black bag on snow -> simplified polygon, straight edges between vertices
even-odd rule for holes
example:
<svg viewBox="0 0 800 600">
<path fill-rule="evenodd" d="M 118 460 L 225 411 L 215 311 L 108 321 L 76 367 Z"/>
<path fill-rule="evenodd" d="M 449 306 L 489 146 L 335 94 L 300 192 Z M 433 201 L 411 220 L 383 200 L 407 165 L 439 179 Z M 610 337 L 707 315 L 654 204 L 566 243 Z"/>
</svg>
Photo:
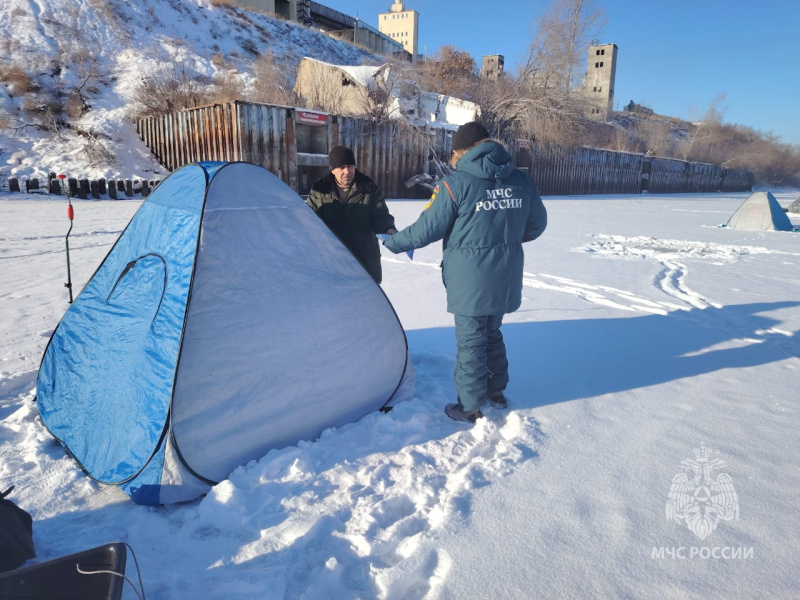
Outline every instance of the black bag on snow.
<svg viewBox="0 0 800 600">
<path fill-rule="evenodd" d="M 28 560 L 36 557 L 32 535 L 32 517 L 25 511 L 6 498 L 13 489 L 13 486 L 4 492 L 0 492 L 0 572 L 9 571 L 18 567 Z"/>
</svg>

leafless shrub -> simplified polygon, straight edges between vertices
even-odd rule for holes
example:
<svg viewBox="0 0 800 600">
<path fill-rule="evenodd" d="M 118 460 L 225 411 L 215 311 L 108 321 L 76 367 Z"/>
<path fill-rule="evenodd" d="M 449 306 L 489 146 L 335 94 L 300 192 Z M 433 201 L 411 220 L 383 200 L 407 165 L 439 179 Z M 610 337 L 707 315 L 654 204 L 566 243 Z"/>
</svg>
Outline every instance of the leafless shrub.
<svg viewBox="0 0 800 600">
<path fill-rule="evenodd" d="M 635 130 L 620 126 L 614 128 L 613 134 L 607 145 L 599 143 L 594 145 L 601 148 L 607 148 L 621 152 L 643 152 L 643 146 Z"/>
<path fill-rule="evenodd" d="M 58 19 L 56 19 L 51 10 L 45 8 L 40 14 L 38 19 L 41 24 L 50 25 L 56 27 L 60 25 Z"/>
<path fill-rule="evenodd" d="M 231 64 L 229 60 L 221 53 L 217 51 L 211 57 L 211 62 L 215 67 L 220 68 L 230 68 Z"/>
<path fill-rule="evenodd" d="M 83 151 L 89 162 L 89 166 L 113 166 L 117 164 L 116 157 L 103 142 L 101 138 L 106 137 L 89 130 L 81 128 L 75 128 L 76 133 L 84 139 Z"/>
<path fill-rule="evenodd" d="M 248 54 L 252 57 L 257 57 L 259 54 L 258 47 L 255 43 L 251 38 L 241 37 L 237 37 L 237 41 L 242 49 Z"/>
<path fill-rule="evenodd" d="M 478 80 L 475 72 L 476 68 L 475 62 L 470 54 L 451 45 L 444 45 L 436 55 L 422 63 L 415 63 L 415 67 L 411 72 L 414 79 L 420 89 L 440 94 L 466 99 L 472 99 L 472 93 Z"/>
<path fill-rule="evenodd" d="M 28 74 L 18 66 L 14 65 L 4 70 L 0 69 L 0 81 L 11 86 L 14 95 L 24 95 L 39 91 L 40 85 Z"/>
<path fill-rule="evenodd" d="M 22 112 L 29 117 L 32 123 L 26 123 L 25 126 L 35 125 L 39 130 L 48 131 L 60 136 L 69 126 L 64 117 L 64 106 L 60 97 L 50 94 L 41 94 L 37 95 L 29 95 L 23 100 L 22 107 Z"/>
<path fill-rule="evenodd" d="M 390 82 L 386 87 L 362 88 L 361 93 L 362 98 L 361 103 L 363 107 L 363 115 L 372 121 L 379 124 L 387 122 L 390 118 L 391 105 L 393 100 L 392 90 L 392 86 Z"/>
<path fill-rule="evenodd" d="M 253 63 L 254 74 L 256 80 L 252 90 L 247 99 L 256 102 L 281 105 L 291 105 L 295 103 L 295 95 L 292 90 L 293 84 L 290 75 L 290 70 L 283 65 L 277 63 L 274 55 L 268 52 L 259 56 Z"/>
<path fill-rule="evenodd" d="M 137 105 L 137 113 L 141 116 L 158 116 L 168 114 L 178 110 L 204 105 L 209 102 L 209 83 L 208 79 L 190 70 L 183 60 L 176 60 L 158 67 L 151 73 L 142 78 L 134 98 Z"/>
<path fill-rule="evenodd" d="M 705 121 L 698 126 L 691 140 L 684 145 L 689 149 L 683 151 L 688 160 L 716 164 L 728 168 L 743 168 L 753 172 L 757 182 L 763 185 L 800 185 L 800 146 L 781 143 L 777 136 L 766 134 L 744 126 Z"/>
<path fill-rule="evenodd" d="M 668 124 L 661 120 L 649 118 L 651 119 L 644 119 L 639 122 L 639 137 L 643 141 L 646 148 L 646 152 L 652 155 L 665 157 L 675 155 L 677 147 L 677 143 Z"/>
<path fill-rule="evenodd" d="M 74 86 L 65 91 L 66 98 L 65 107 L 68 116 L 73 119 L 80 118 L 91 108 L 88 101 L 90 96 L 99 93 L 101 86 L 106 84 L 106 78 L 109 74 L 97 54 L 86 49 L 80 48 L 64 54 L 63 67 L 73 74 L 76 82 Z"/>
<path fill-rule="evenodd" d="M 218 103 L 223 103 L 232 102 L 244 98 L 244 85 L 240 77 L 237 76 L 237 72 L 232 69 L 227 69 L 220 72 L 214 80 L 214 84 L 210 93 L 209 102 Z"/>
<path fill-rule="evenodd" d="M 67 116 L 71 119 L 78 119 L 84 115 L 89 110 L 89 106 L 77 91 L 71 91 L 68 95 L 64 104 L 64 109 Z"/>
<path fill-rule="evenodd" d="M 495 82 L 483 82 L 477 87 L 476 98 L 482 109 L 482 119 L 493 134 L 502 137 L 512 136 L 523 139 L 533 139 L 541 143 L 566 145 L 581 143 L 583 104 L 583 96 L 572 92 L 564 87 L 559 76 L 551 71 L 534 48 L 529 54 L 526 62 L 515 78 L 505 77 Z"/>
<path fill-rule="evenodd" d="M 151 6 L 146 10 L 146 15 L 145 30 L 149 32 L 154 28 L 152 27 L 161 25 L 161 22 L 157 15 L 156 6 Z"/>
</svg>

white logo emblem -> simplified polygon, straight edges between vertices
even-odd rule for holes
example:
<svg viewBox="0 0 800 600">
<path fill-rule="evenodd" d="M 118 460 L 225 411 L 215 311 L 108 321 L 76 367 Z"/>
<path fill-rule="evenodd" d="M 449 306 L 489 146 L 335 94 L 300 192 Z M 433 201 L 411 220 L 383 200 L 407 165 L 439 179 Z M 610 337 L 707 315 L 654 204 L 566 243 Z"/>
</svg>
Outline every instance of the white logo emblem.
<svg viewBox="0 0 800 600">
<path fill-rule="evenodd" d="M 717 472 L 725 465 L 722 460 L 712 458 L 712 450 L 701 443 L 701 448 L 692 450 L 696 459 L 685 459 L 680 463 L 686 472 L 677 475 L 673 478 L 666 506 L 666 516 L 668 520 L 680 523 L 685 520 L 687 527 L 702 541 L 715 530 L 720 521 L 738 520 L 739 514 L 738 498 L 729 474 Z"/>
</svg>

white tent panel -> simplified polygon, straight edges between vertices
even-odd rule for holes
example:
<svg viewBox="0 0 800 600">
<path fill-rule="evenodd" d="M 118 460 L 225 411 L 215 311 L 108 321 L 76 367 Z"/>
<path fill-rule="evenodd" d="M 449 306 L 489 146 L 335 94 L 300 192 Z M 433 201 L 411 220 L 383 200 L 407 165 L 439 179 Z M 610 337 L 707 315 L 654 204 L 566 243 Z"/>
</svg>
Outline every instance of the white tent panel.
<svg viewBox="0 0 800 600">
<path fill-rule="evenodd" d="M 738 229 L 760 231 L 774 230 L 779 231 L 791 231 L 793 226 L 780 205 L 772 194 L 768 192 L 756 192 L 751 194 L 730 218 L 727 223 L 727 227 Z"/>
<path fill-rule="evenodd" d="M 241 456 L 258 458 L 270 450 L 314 438 L 325 428 L 346 423 L 380 407 L 390 399 L 403 377 L 407 359 L 405 336 L 392 306 L 362 266 L 293 191 L 264 169 L 241 163 L 222 167 L 209 185 L 172 406 L 172 425 L 176 446 L 186 464 L 195 472 L 217 482 L 242 462 Z"/>
</svg>

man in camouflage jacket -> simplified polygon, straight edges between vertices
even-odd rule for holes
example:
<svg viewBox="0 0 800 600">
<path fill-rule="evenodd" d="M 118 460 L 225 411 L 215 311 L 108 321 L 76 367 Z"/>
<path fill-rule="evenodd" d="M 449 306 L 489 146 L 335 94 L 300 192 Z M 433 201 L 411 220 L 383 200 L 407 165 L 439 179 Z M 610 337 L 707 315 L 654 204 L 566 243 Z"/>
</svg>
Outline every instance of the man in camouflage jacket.
<svg viewBox="0 0 800 600">
<path fill-rule="evenodd" d="M 371 179 L 356 169 L 354 154 L 348 147 L 338 146 L 329 153 L 330 173 L 314 183 L 306 202 L 360 262 L 376 282 L 380 283 L 382 279 L 379 244 L 375 235 L 385 233 L 392 234 L 396 232 L 393 217 L 389 211 L 381 191 Z"/>
</svg>

